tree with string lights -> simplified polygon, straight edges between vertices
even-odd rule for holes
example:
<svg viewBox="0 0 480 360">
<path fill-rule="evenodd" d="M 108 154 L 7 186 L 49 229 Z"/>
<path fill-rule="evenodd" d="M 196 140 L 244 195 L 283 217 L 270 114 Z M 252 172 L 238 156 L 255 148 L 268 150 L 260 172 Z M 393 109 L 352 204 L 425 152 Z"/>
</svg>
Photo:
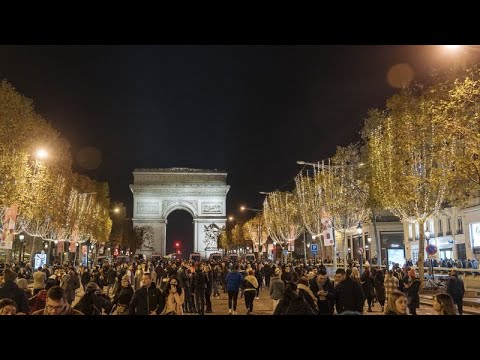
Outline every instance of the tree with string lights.
<svg viewBox="0 0 480 360">
<path fill-rule="evenodd" d="M 298 200 L 296 194 L 285 192 L 276 191 L 268 194 L 264 202 L 264 210 L 263 214 L 268 234 L 276 243 L 280 245 L 282 249 L 292 244 L 297 239 L 304 229 L 299 209 L 298 208 Z"/>
<path fill-rule="evenodd" d="M 319 164 L 315 169 L 315 182 L 321 196 L 321 203 L 323 203 L 326 217 L 330 222 L 333 228 L 343 234 L 343 260 L 345 264 L 347 260 L 347 232 L 358 226 L 358 224 L 368 221 L 368 211 L 367 202 L 368 196 L 367 185 L 362 178 L 358 175 L 360 167 L 360 155 L 357 147 L 353 145 L 346 147 L 338 147 L 335 156 L 330 159 Z"/>
<path fill-rule="evenodd" d="M 456 155 L 456 140 L 449 135 L 450 123 L 446 121 L 444 103 L 445 93 L 435 91 L 435 87 L 424 89 L 416 87 L 411 87 L 390 98 L 387 102 L 385 110 L 371 110 L 369 114 L 362 132 L 366 145 L 368 156 L 367 166 L 371 175 L 371 190 L 374 196 L 384 207 L 389 209 L 403 221 L 418 222 L 420 230 L 418 265 L 420 280 L 424 280 L 425 221 L 437 214 L 446 200 L 453 199 L 460 200 L 459 194 L 454 195 L 454 189 L 459 180 L 458 172 L 452 171 L 455 167 L 458 159 Z"/>
</svg>

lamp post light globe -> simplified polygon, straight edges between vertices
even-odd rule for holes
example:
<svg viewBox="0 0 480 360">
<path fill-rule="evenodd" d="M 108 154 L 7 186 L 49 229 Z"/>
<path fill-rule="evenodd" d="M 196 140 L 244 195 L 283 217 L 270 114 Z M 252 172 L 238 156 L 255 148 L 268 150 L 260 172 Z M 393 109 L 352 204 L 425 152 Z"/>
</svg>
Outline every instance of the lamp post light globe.
<svg viewBox="0 0 480 360">
<path fill-rule="evenodd" d="M 359 236 L 362 232 L 362 227 L 360 223 L 358 223 L 357 229 L 357 233 Z"/>
<path fill-rule="evenodd" d="M 358 241 L 359 256 L 360 260 L 359 262 L 360 264 L 360 274 L 362 274 L 363 268 L 363 255 L 362 240 L 361 242 L 362 236 L 362 230 L 363 230 L 360 222 L 359 222 L 357 227 Z"/>
<path fill-rule="evenodd" d="M 430 238 L 430 234 L 431 234 L 429 230 L 427 229 L 425 232 L 425 236 L 428 240 Z"/>
</svg>

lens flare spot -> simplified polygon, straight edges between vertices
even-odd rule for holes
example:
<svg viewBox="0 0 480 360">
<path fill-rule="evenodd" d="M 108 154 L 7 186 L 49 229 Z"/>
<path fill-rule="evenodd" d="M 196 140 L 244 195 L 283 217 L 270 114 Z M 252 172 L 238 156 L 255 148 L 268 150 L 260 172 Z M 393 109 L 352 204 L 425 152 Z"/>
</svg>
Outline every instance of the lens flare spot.
<svg viewBox="0 0 480 360">
<path fill-rule="evenodd" d="M 391 67 L 388 72 L 387 77 L 387 81 L 389 85 L 395 88 L 402 88 L 407 87 L 411 83 L 414 78 L 414 72 L 410 65 L 404 63 L 400 63 L 402 64 L 397 64 Z"/>
<path fill-rule="evenodd" d="M 92 170 L 97 169 L 100 165 L 102 161 L 102 156 L 100 151 L 94 147 L 88 146 L 90 147 L 85 147 L 80 150 L 77 154 L 76 158 L 78 165 L 84 169 L 88 170 Z"/>
</svg>

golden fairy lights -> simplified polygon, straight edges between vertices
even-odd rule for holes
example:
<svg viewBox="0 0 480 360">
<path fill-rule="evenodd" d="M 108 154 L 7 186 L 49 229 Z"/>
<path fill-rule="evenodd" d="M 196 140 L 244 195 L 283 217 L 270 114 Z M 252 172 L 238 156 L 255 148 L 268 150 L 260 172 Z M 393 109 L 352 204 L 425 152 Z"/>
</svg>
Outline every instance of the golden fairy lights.
<svg viewBox="0 0 480 360">
<path fill-rule="evenodd" d="M 354 146 L 350 146 L 345 148 L 338 148 L 336 154 L 333 159 L 326 162 L 322 162 L 316 170 L 315 177 L 315 181 L 320 192 L 324 206 L 326 216 L 331 222 L 334 228 L 338 231 L 343 234 L 343 257 L 345 262 L 347 257 L 347 249 L 346 240 L 347 232 L 351 230 L 359 224 L 368 220 L 368 209 L 367 205 L 368 195 L 368 190 L 360 175 L 361 169 L 358 153 Z"/>
<path fill-rule="evenodd" d="M 276 191 L 267 196 L 264 202 L 264 216 L 265 222 L 269 236 L 280 245 L 283 247 L 287 245 L 293 245 L 294 240 L 297 239 L 303 230 L 303 226 L 300 214 L 298 208 L 296 196 L 293 193 Z"/>
<path fill-rule="evenodd" d="M 464 103 L 461 108 L 451 95 L 460 93 L 458 81 L 447 80 L 424 88 L 414 88 L 406 89 L 389 100 L 385 111 L 370 111 L 363 133 L 367 146 L 374 195 L 383 206 L 405 221 L 418 223 L 422 230 L 426 221 L 438 212 L 445 201 L 456 202 L 461 201 L 466 196 L 457 190 L 461 188 L 464 194 L 467 188 L 459 184 L 465 184 L 460 171 L 456 171 L 466 159 L 459 155 L 458 147 L 473 149 L 468 145 L 475 133 L 470 121 L 471 117 L 477 117 L 476 125 L 478 128 L 478 115 L 470 109 L 467 116 Z M 420 230 L 419 257 L 420 278 L 423 278 L 423 267 L 425 240 L 424 232 Z M 477 83 L 477 97 L 479 88 Z M 472 162 L 467 160 L 471 167 Z"/>
</svg>

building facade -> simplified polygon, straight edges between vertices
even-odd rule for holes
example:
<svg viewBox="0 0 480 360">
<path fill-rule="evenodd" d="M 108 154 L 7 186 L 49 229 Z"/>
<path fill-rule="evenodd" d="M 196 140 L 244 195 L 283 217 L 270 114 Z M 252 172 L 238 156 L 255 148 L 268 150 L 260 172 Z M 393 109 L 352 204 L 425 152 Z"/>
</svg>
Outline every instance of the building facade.
<svg viewBox="0 0 480 360">
<path fill-rule="evenodd" d="M 217 244 L 217 236 L 226 223 L 226 196 L 230 188 L 226 183 L 227 173 L 216 170 L 208 170 L 184 168 L 166 168 L 164 169 L 137 169 L 133 172 L 134 182 L 130 186 L 133 196 L 133 227 L 143 227 L 144 233 L 144 243 L 140 252 L 148 257 L 154 254 L 166 255 L 166 238 L 167 218 L 170 213 L 176 210 L 185 210 L 192 216 L 194 224 L 194 251 L 200 253 L 204 258 L 208 258 L 209 254 L 218 251 Z"/>
</svg>

